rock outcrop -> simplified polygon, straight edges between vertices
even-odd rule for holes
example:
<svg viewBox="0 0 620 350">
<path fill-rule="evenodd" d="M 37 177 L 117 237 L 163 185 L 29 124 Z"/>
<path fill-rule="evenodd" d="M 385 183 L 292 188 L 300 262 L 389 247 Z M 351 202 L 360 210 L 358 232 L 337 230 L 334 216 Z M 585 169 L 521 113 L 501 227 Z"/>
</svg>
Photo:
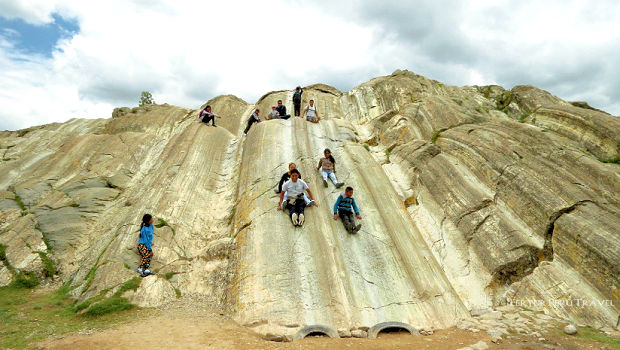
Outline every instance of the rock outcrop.
<svg viewBox="0 0 620 350">
<path fill-rule="evenodd" d="M 266 93 L 255 106 L 230 95 L 207 101 L 221 118 L 216 129 L 197 122 L 197 111 L 165 105 L 117 109 L 112 119 L 78 120 L 0 133 L 0 259 L 0 285 L 8 284 L 21 272 L 32 271 L 43 279 L 53 263 L 57 279 L 70 284 L 78 301 L 101 301 L 135 276 L 138 222 L 144 212 L 156 217 L 153 267 L 158 275 L 144 278 L 138 290 L 125 295 L 140 306 L 158 305 L 183 294 L 202 294 L 213 308 L 233 314 L 240 323 L 261 333 L 291 339 L 308 326 L 326 330 L 326 334 L 357 334 L 383 322 L 397 322 L 421 329 L 449 327 L 472 314 L 506 304 L 518 304 L 582 324 L 615 327 L 620 301 L 620 167 L 601 160 L 617 159 L 620 152 L 620 119 L 581 104 L 565 102 L 535 87 L 519 86 L 508 91 L 498 86 L 451 87 L 402 70 L 390 76 L 376 78 L 345 93 L 321 84 L 305 87 L 304 100 L 314 99 L 323 120 L 315 125 L 296 118 L 256 123 L 245 138 L 242 132 L 253 107 L 265 111 L 280 98 L 291 108 L 292 90 Z M 330 213 L 340 190 L 324 186 L 315 168 L 324 148 L 330 148 L 337 161 L 338 179 L 353 187 L 364 217 L 361 232 L 350 236 Z M 290 161 L 296 163 L 320 205 L 306 210 L 306 225 L 294 229 L 286 215 L 276 210 L 278 198 L 272 191 Z"/>
</svg>

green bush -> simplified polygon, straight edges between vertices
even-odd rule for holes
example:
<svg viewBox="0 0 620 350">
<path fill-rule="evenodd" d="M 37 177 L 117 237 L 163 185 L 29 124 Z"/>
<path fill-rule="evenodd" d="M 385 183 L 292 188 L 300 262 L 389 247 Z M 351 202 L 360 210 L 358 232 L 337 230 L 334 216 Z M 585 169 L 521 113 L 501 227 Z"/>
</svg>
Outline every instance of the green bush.
<svg viewBox="0 0 620 350">
<path fill-rule="evenodd" d="M 43 264 L 43 271 L 45 276 L 47 277 L 51 277 L 55 275 L 56 275 L 57 271 L 55 266 L 52 260 L 43 252 L 38 251 L 40 252 L 37 252 L 41 259 Z"/>
<path fill-rule="evenodd" d="M 35 272 L 21 272 L 16 275 L 14 281 L 10 285 L 11 287 L 19 289 L 28 289 L 33 288 L 39 285 L 39 281 L 34 273 Z"/>
</svg>

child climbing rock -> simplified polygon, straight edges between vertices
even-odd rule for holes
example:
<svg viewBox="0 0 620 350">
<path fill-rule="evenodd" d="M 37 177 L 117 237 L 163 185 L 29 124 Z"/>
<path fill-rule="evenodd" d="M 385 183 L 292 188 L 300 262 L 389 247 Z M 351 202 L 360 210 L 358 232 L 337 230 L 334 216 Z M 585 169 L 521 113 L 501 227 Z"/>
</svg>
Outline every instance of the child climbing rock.
<svg viewBox="0 0 620 350">
<path fill-rule="evenodd" d="M 244 135 L 246 135 L 250 129 L 252 125 L 252 124 L 261 122 L 259 115 L 259 110 L 257 107 L 248 120 L 246 128 L 244 131 Z"/>
<path fill-rule="evenodd" d="M 344 193 L 340 194 L 337 200 L 334 205 L 334 220 L 336 220 L 340 217 L 346 230 L 351 233 L 356 233 L 361 229 L 361 224 L 355 225 L 355 221 L 353 217 L 353 212 L 358 219 L 362 219 L 361 215 L 359 214 L 359 210 L 353 197 L 353 187 L 347 187 Z"/>
<path fill-rule="evenodd" d="M 215 123 L 215 118 L 221 118 L 220 116 L 211 112 L 211 106 L 207 105 L 200 113 L 199 117 L 200 121 L 205 123 L 205 124 L 209 125 L 209 121 L 212 121 L 212 126 L 217 127 Z"/>
<path fill-rule="evenodd" d="M 344 183 L 339 183 L 335 175 L 335 160 L 331 153 L 330 149 L 325 149 L 324 152 L 325 157 L 320 159 L 317 169 L 318 170 L 322 168 L 322 174 L 324 187 L 328 187 L 327 177 L 329 177 L 336 187 L 337 188 L 343 187 Z"/>
<path fill-rule="evenodd" d="M 152 248 L 153 244 L 153 233 L 154 229 L 153 224 L 153 217 L 149 214 L 145 214 L 142 219 L 140 230 L 139 242 L 137 247 L 139 253 L 141 257 L 139 266 L 137 270 L 143 277 L 153 273 L 149 270 L 150 263 L 153 256 Z"/>
</svg>

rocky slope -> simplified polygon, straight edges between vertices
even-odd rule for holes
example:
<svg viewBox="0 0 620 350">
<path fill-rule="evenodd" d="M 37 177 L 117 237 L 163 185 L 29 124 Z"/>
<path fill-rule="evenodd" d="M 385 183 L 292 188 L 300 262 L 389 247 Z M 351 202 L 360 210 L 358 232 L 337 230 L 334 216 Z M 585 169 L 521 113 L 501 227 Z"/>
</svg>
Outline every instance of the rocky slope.
<svg viewBox="0 0 620 350">
<path fill-rule="evenodd" d="M 220 116 L 217 129 L 197 122 L 197 111 L 164 105 L 115 110 L 112 120 L 77 120 L 0 134 L 0 252 L 0 285 L 5 285 L 31 270 L 40 279 L 48 275 L 74 287 L 72 293 L 78 301 L 96 302 L 114 294 L 122 284 L 136 276 L 138 222 L 144 212 L 155 214 L 157 224 L 153 266 L 159 274 L 143 279 L 138 290 L 124 295 L 139 306 L 160 305 L 180 295 L 199 294 L 213 307 L 232 314 L 241 323 L 261 333 L 292 338 L 308 333 L 364 330 L 387 321 L 427 328 L 451 327 L 459 320 L 510 302 L 597 327 L 616 326 L 620 301 L 620 166 L 600 161 L 617 158 L 620 151 L 620 119 L 578 103 L 568 103 L 529 85 L 506 90 L 498 86 L 452 88 L 409 72 L 398 71 L 390 76 L 377 78 L 344 93 L 323 84 L 306 87 L 303 99 L 314 98 L 324 120 L 315 125 L 299 119 L 273 120 L 254 125 L 246 138 L 242 134 L 248 115 L 257 106 L 265 113 L 279 98 L 291 107 L 292 90 L 268 93 L 253 106 L 233 96 L 220 96 L 208 102 Z M 362 231 L 350 236 L 330 213 L 339 190 L 324 187 L 315 166 L 327 146 L 337 159 L 338 178 L 353 187 L 364 217 Z M 293 228 L 286 215 L 276 210 L 277 197 L 272 190 L 290 161 L 295 161 L 321 206 L 308 209 L 305 227 Z"/>
</svg>

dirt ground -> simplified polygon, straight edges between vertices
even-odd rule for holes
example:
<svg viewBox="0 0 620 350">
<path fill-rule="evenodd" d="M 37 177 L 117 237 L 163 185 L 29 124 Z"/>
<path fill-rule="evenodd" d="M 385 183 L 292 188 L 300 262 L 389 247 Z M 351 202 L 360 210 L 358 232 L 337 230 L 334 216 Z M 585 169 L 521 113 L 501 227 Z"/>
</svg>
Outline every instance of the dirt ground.
<svg viewBox="0 0 620 350">
<path fill-rule="evenodd" d="M 440 330 L 429 336 L 413 336 L 403 332 L 382 334 L 376 339 L 364 338 L 360 339 L 354 338 L 332 339 L 324 337 L 310 337 L 296 342 L 284 343 L 270 342 L 248 329 L 238 325 L 231 320 L 222 316 L 200 315 L 167 311 L 149 318 L 101 331 L 94 330 L 91 334 L 72 334 L 45 341 L 38 346 L 39 349 L 70 349 L 74 350 L 89 349 L 212 349 L 228 350 L 233 349 L 297 350 L 308 349 L 325 350 L 358 349 L 362 350 L 379 349 L 424 349 L 451 350 L 470 345 L 482 340 L 488 344 L 490 349 L 547 349 L 544 345 L 552 345 L 556 349 L 600 349 L 602 345 L 595 342 L 561 336 L 550 337 L 545 343 L 540 343 L 533 337 L 520 336 L 512 339 L 505 339 L 499 344 L 493 344 L 485 333 L 473 333 L 457 329 Z"/>
</svg>

